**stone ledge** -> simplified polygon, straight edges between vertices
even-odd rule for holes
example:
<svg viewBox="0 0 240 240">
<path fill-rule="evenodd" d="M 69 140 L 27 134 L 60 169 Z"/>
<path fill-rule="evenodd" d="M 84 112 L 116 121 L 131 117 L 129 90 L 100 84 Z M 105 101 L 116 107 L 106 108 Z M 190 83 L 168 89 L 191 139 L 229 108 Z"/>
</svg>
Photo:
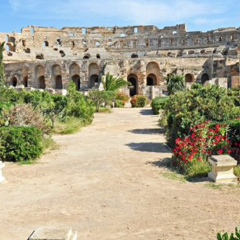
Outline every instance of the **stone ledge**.
<svg viewBox="0 0 240 240">
<path fill-rule="evenodd" d="M 56 228 L 51 227 L 47 228 L 39 228 L 35 230 L 28 240 L 77 240 L 77 232 L 73 232 L 72 229 L 66 228 Z"/>
</svg>

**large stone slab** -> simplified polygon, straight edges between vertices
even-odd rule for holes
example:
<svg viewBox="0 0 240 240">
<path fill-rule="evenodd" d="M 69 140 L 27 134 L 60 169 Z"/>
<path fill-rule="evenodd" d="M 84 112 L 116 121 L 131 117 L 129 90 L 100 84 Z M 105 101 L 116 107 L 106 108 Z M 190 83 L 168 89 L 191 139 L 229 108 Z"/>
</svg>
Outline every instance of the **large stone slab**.
<svg viewBox="0 0 240 240">
<path fill-rule="evenodd" d="M 35 230 L 28 240 L 77 240 L 77 232 L 73 232 L 72 229 L 66 228 L 56 228 L 50 227 L 52 228 L 39 228 Z"/>
<path fill-rule="evenodd" d="M 234 183 L 237 181 L 237 177 L 235 176 L 233 171 L 235 166 L 237 165 L 237 161 L 230 156 L 228 155 L 214 155 L 209 158 L 209 161 L 212 166 L 212 170 L 208 175 L 209 178 L 218 183 Z"/>
</svg>

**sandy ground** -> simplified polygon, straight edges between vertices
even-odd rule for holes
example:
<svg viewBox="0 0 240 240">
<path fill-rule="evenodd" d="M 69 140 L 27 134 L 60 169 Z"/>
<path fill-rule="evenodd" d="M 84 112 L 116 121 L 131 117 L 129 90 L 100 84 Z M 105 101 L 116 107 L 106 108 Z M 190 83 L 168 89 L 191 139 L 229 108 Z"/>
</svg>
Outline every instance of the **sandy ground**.
<svg viewBox="0 0 240 240">
<path fill-rule="evenodd" d="M 235 226 L 240 225 L 240 188 L 233 187 L 213 188 L 207 183 L 191 183 L 172 179 L 175 175 L 165 168 L 157 165 L 172 155 L 164 144 L 164 137 L 157 125 L 157 116 L 151 115 L 149 109 L 114 109 L 113 114 L 97 114 L 92 125 L 74 135 L 54 137 L 60 147 L 42 157 L 36 164 L 29 166 L 23 166 L 7 163 L 3 173 L 8 180 L 0 186 L 0 240 L 26 240 L 37 227 L 71 227 L 78 232 L 79 240 L 161 240 L 165 239 L 190 240 L 215 239 L 218 231 L 234 231 Z"/>
</svg>

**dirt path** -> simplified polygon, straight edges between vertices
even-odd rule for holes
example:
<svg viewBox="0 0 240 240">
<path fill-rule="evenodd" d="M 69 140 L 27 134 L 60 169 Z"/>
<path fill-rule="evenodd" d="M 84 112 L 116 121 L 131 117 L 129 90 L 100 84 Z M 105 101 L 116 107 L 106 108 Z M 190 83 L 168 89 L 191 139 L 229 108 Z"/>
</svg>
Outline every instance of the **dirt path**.
<svg viewBox="0 0 240 240">
<path fill-rule="evenodd" d="M 189 240 L 214 239 L 218 231 L 233 231 L 236 225 L 240 225 L 240 188 L 225 187 L 221 190 L 208 187 L 204 184 L 184 182 L 167 178 L 166 176 L 175 176 L 167 170 L 152 164 L 160 161 L 172 155 L 164 145 L 164 137 L 157 125 L 158 118 L 150 114 L 150 109 L 115 109 L 112 114 L 97 114 L 92 125 L 83 129 L 80 133 L 69 136 L 56 136 L 55 138 L 61 147 L 44 156 L 36 165 L 28 166 L 21 166 L 8 163 L 4 170 L 4 174 L 8 181 L 0 186 L 0 240 L 26 240 L 34 229 L 45 226 L 70 227 L 78 231 L 79 240 L 156 240 L 185 239 Z"/>
</svg>

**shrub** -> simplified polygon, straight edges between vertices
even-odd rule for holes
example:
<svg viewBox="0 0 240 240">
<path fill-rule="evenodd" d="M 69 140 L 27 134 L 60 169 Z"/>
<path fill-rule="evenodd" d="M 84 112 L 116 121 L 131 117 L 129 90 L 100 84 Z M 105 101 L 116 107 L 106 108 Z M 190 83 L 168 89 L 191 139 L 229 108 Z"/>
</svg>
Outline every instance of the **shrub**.
<svg viewBox="0 0 240 240">
<path fill-rule="evenodd" d="M 123 100 L 116 100 L 115 103 L 115 107 L 120 108 L 124 107 L 125 104 Z"/>
<path fill-rule="evenodd" d="M 33 160 L 39 157 L 41 154 L 43 150 L 42 145 L 42 133 L 39 129 L 32 127 L 3 127 L 1 128 L 0 129 L 0 137 L 1 135 L 0 142 L 1 146 L 0 157 L 5 161 L 21 162 Z"/>
<path fill-rule="evenodd" d="M 230 234 L 226 232 L 224 234 L 218 233 L 217 236 L 217 240 L 240 240 L 240 228 L 238 227 L 235 228 L 235 233 L 232 233 Z"/>
<path fill-rule="evenodd" d="M 169 145 L 174 149 L 176 138 L 183 138 L 189 135 L 191 128 L 195 126 L 203 123 L 209 120 L 211 121 L 218 122 L 229 121 L 237 118 L 240 114 L 240 108 L 235 105 L 234 99 L 233 99 L 227 95 L 227 90 L 216 86 L 208 86 L 204 87 L 200 85 L 194 85 L 192 89 L 188 91 L 180 92 L 170 96 L 169 101 L 167 101 L 165 109 L 165 114 L 167 117 L 167 140 Z"/>
<path fill-rule="evenodd" d="M 116 99 L 116 100 L 120 100 L 124 103 L 122 104 L 126 104 L 129 100 L 130 98 L 127 94 L 119 92 L 118 94 L 117 92 Z"/>
<path fill-rule="evenodd" d="M 166 80 L 167 80 L 167 88 L 169 95 L 175 94 L 176 92 L 185 90 L 186 88 L 185 80 L 184 76 L 180 75 L 178 75 L 172 74 L 174 75 L 169 75 Z"/>
<path fill-rule="evenodd" d="M 101 105 L 102 106 L 105 106 L 112 105 L 112 103 L 115 99 L 116 93 L 112 91 L 102 91 L 97 90 L 89 92 L 89 98 L 94 105 L 95 105 L 97 113 L 98 111 L 99 113 Z"/>
<path fill-rule="evenodd" d="M 8 120 L 8 124 L 9 126 L 22 127 L 35 127 L 39 129 L 45 134 L 50 134 L 52 129 L 51 124 L 51 123 L 48 119 L 44 117 L 40 110 L 34 110 L 32 106 L 33 105 L 26 104 L 24 105 L 20 105 L 14 106 L 11 110 L 6 113 L 5 114 L 5 118 L 9 119 Z"/>
<path fill-rule="evenodd" d="M 191 133 L 189 136 L 182 139 L 178 138 L 176 141 L 176 146 L 174 150 L 175 159 L 178 166 L 183 169 L 186 174 L 191 177 L 196 176 L 204 175 L 210 171 L 209 166 L 207 162 L 208 157 L 212 155 L 225 154 L 229 154 L 231 149 L 231 143 L 227 137 L 227 133 L 228 127 L 225 125 L 213 125 L 208 122 L 203 124 L 198 125 L 191 129 Z"/>
<path fill-rule="evenodd" d="M 132 97 L 131 100 L 132 107 L 145 107 L 149 102 L 148 98 L 146 96 L 140 95 L 136 95 Z"/>
<path fill-rule="evenodd" d="M 153 112 L 155 113 L 153 114 L 159 114 L 159 110 L 164 109 L 164 108 L 166 104 L 169 99 L 169 97 L 158 97 L 154 99 L 153 99 L 151 104 Z"/>
</svg>

